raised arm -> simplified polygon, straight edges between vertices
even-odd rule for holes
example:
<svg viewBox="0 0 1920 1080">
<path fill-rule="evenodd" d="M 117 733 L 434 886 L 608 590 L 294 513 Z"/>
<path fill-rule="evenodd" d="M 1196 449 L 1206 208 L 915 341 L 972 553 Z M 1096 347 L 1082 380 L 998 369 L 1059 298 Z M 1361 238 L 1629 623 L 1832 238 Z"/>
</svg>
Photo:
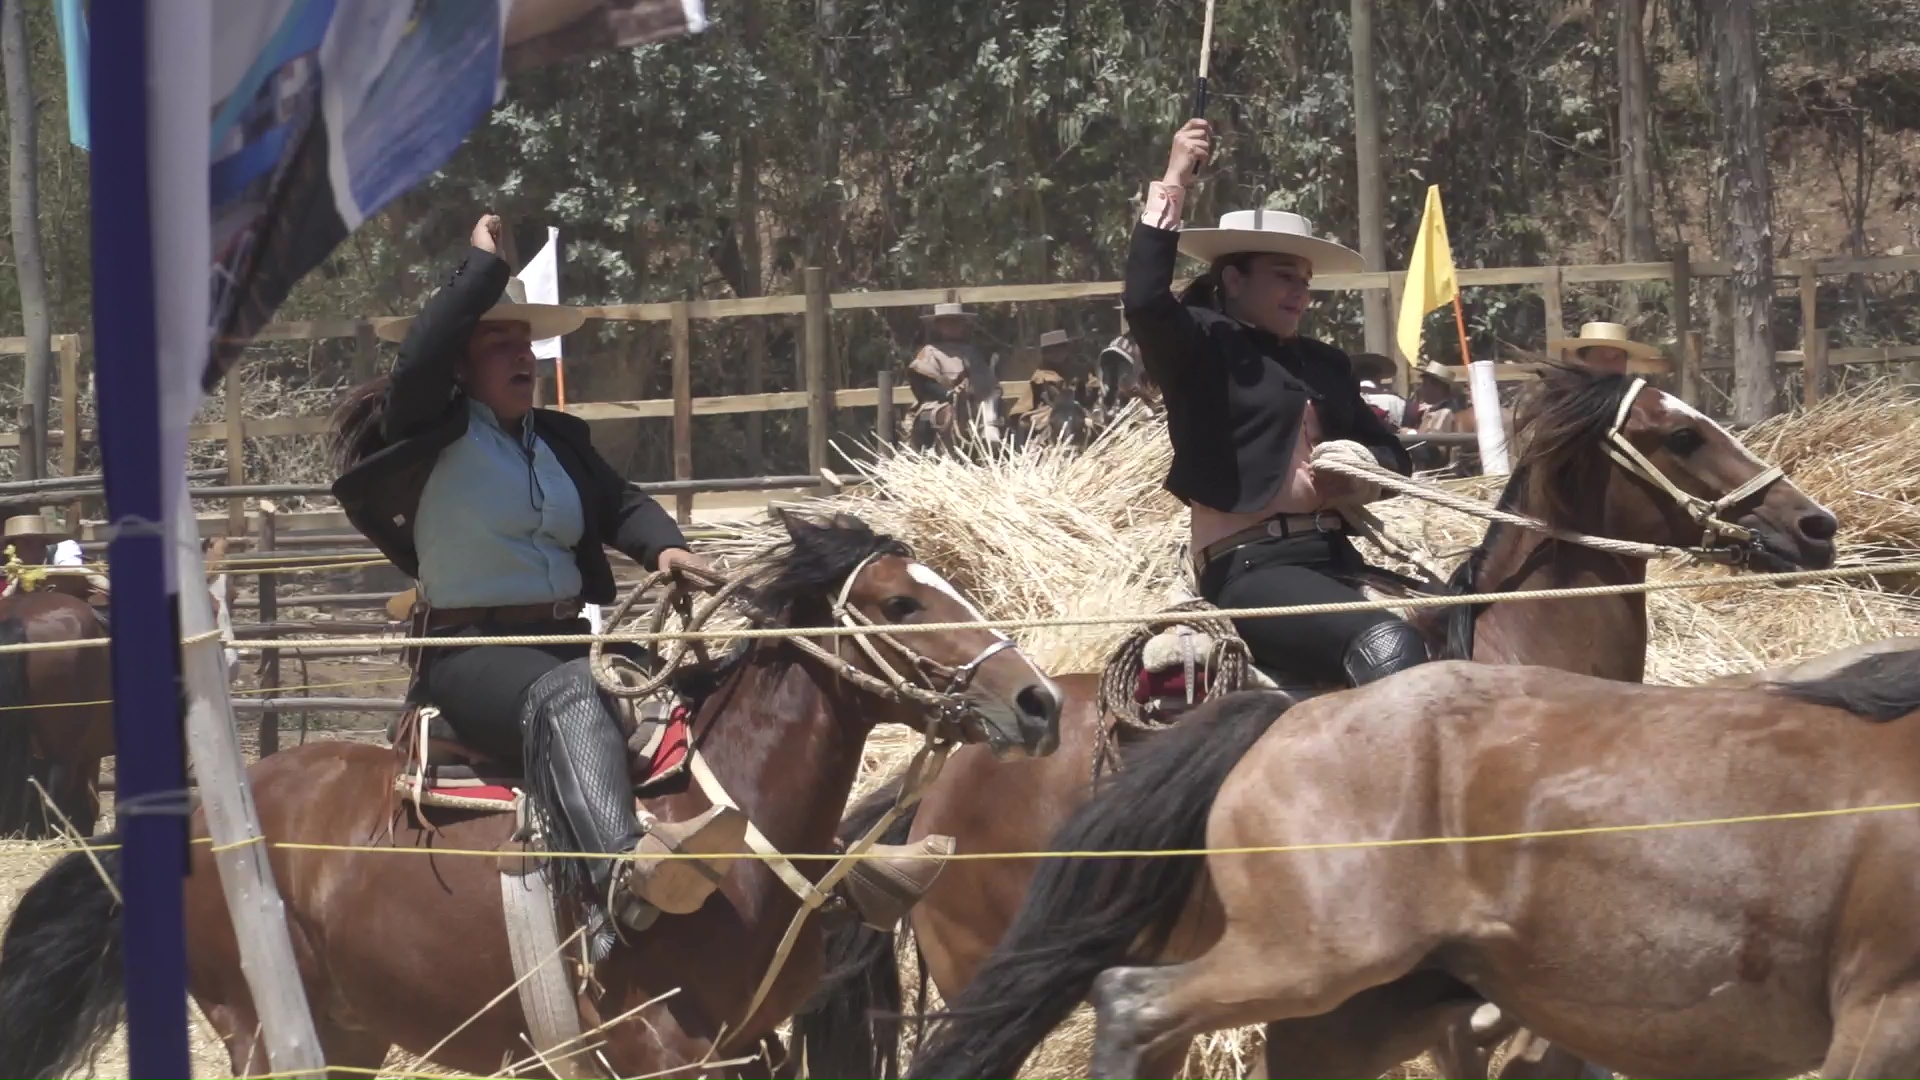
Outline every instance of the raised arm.
<svg viewBox="0 0 1920 1080">
<path fill-rule="evenodd" d="M 382 438 L 391 444 L 433 423 L 445 412 L 455 389 L 455 375 L 474 327 L 483 315 L 499 300 L 511 276 L 508 265 L 495 252 L 501 226 L 499 217 L 487 214 L 474 226 L 471 248 L 447 285 L 433 295 L 413 322 L 400 348 L 400 357 L 393 372 L 382 422 Z"/>
<path fill-rule="evenodd" d="M 1128 328 L 1141 352 L 1143 364 L 1155 382 L 1164 387 L 1179 382 L 1182 368 L 1203 352 L 1204 332 L 1191 313 L 1172 292 L 1184 198 L 1210 149 L 1210 125 L 1204 119 L 1193 119 L 1176 132 L 1164 180 L 1151 184 L 1141 219 L 1136 223 L 1128 255 L 1122 300 Z"/>
</svg>

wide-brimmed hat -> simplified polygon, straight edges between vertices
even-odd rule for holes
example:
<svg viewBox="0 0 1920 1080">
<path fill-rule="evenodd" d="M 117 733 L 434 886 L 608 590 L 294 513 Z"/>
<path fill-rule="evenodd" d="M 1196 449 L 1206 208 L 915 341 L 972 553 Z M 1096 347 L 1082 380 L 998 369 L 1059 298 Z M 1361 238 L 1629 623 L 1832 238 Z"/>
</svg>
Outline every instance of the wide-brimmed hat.
<svg viewBox="0 0 1920 1080">
<path fill-rule="evenodd" d="M 1180 234 L 1179 252 L 1209 264 L 1227 255 L 1250 253 L 1272 253 L 1296 256 L 1310 262 L 1315 273 L 1357 273 L 1364 269 L 1364 260 L 1359 253 L 1336 242 L 1315 236 L 1311 222 L 1299 214 L 1274 210 L 1231 211 L 1221 217 L 1219 228 L 1184 229 Z"/>
<path fill-rule="evenodd" d="M 1070 337 L 1064 330 L 1051 330 L 1043 333 L 1039 339 L 1038 348 L 1058 347 L 1067 345 L 1077 339 Z"/>
<path fill-rule="evenodd" d="M 1363 379 L 1392 379 L 1396 372 L 1396 363 L 1389 357 L 1381 354 L 1364 352 L 1353 354 L 1350 358 L 1353 371 L 1356 377 Z"/>
<path fill-rule="evenodd" d="M 1421 376 L 1433 378 L 1450 385 L 1454 384 L 1459 378 L 1454 368 L 1429 359 L 1419 367 L 1418 372 Z"/>
<path fill-rule="evenodd" d="M 964 305 L 957 303 L 939 303 L 934 305 L 932 311 L 920 317 L 923 322 L 931 322 L 941 319 L 961 319 L 970 321 L 977 319 L 977 315 L 965 309 Z"/>
<path fill-rule="evenodd" d="M 1660 358 L 1662 353 L 1659 347 L 1633 340 L 1626 325 L 1608 322 L 1590 322 L 1583 325 L 1577 337 L 1554 339 L 1548 342 L 1549 351 L 1556 355 L 1563 355 L 1590 347 L 1609 347 L 1621 349 L 1633 359 L 1648 360 Z"/>
<path fill-rule="evenodd" d="M 567 305 L 526 303 L 525 284 L 516 278 L 509 280 L 501 300 L 482 315 L 480 321 L 521 322 L 529 325 L 532 339 L 536 341 L 568 334 L 583 326 L 586 316 L 580 308 Z M 395 342 L 403 340 L 413 321 L 411 317 L 391 321 L 377 327 L 376 334 L 384 340 Z"/>
<path fill-rule="evenodd" d="M 26 537 L 42 538 L 61 537 L 66 535 L 41 514 L 12 516 L 6 519 L 3 530 L 3 538 L 7 540 Z"/>
</svg>

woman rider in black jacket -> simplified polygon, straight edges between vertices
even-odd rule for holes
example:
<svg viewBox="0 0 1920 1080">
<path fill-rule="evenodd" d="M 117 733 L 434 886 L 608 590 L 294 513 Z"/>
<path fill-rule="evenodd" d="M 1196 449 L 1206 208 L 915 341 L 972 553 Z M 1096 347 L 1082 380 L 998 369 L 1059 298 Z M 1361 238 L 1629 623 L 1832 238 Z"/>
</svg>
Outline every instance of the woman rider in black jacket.
<svg viewBox="0 0 1920 1080">
<path fill-rule="evenodd" d="M 1163 391 L 1174 457 L 1165 486 L 1191 508 L 1191 543 L 1201 595 L 1222 608 L 1362 601 L 1353 577 L 1365 567 L 1337 507 L 1366 501 L 1378 493 L 1311 468 L 1311 450 L 1322 440 L 1350 440 L 1365 446 L 1381 464 L 1405 475 L 1412 470 L 1406 450 L 1362 398 L 1346 353 L 1298 333 L 1314 271 L 1353 272 L 1363 268 L 1357 253 L 1312 235 L 1306 219 L 1272 210 L 1228 214 L 1219 229 L 1181 230 L 1181 206 L 1210 150 L 1210 126 L 1195 118 L 1175 135 L 1165 180 L 1153 184 L 1130 246 L 1123 296 L 1125 315 L 1148 372 Z M 1417 630 L 1386 611 L 1235 621 L 1257 665 L 1281 682 L 1364 684 L 1429 659 Z M 1170 290 L 1180 252 L 1208 262 L 1208 270 L 1178 298 Z"/>
</svg>

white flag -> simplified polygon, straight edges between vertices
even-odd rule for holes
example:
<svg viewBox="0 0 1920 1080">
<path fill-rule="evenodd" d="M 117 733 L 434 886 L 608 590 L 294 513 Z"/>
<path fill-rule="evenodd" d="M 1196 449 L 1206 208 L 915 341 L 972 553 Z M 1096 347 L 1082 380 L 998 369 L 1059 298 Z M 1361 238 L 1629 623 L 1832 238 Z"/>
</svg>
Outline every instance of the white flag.
<svg viewBox="0 0 1920 1080">
<path fill-rule="evenodd" d="M 525 286 L 526 301 L 531 304 L 559 304 L 557 263 L 558 229 L 549 225 L 547 243 L 526 265 L 517 277 Z M 533 352 L 537 360 L 558 360 L 561 355 L 561 340 L 558 336 L 533 341 Z"/>
</svg>

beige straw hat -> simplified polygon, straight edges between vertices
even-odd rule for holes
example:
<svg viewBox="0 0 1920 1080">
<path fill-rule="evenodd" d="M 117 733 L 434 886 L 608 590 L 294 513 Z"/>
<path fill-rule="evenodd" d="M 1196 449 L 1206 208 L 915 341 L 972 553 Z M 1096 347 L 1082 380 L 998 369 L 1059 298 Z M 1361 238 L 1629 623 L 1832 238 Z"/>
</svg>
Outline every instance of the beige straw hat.
<svg viewBox="0 0 1920 1080">
<path fill-rule="evenodd" d="M 61 537 L 65 535 L 42 515 L 18 515 L 6 519 L 4 526 L 4 539 L 9 540 L 24 537 L 46 538 Z"/>
<path fill-rule="evenodd" d="M 1051 347 L 1064 346 L 1077 339 L 1071 338 L 1064 330 L 1051 330 L 1043 333 L 1039 339 L 1038 346 L 1043 349 Z"/>
<path fill-rule="evenodd" d="M 1275 210 L 1233 211 L 1222 216 L 1219 227 L 1186 229 L 1180 233 L 1179 252 L 1207 263 L 1228 255 L 1250 253 L 1272 253 L 1296 256 L 1310 262 L 1314 272 L 1333 274 L 1361 272 L 1365 262 L 1358 252 L 1332 241 L 1315 236 L 1311 222 L 1301 215 Z"/>
<path fill-rule="evenodd" d="M 1562 357 L 1587 347 L 1609 347 L 1621 349 L 1634 359 L 1655 359 L 1663 355 L 1658 347 L 1633 340 L 1626 325 L 1608 322 L 1590 322 L 1583 325 L 1577 337 L 1555 339 L 1548 342 L 1549 352 Z"/>
<path fill-rule="evenodd" d="M 585 315 L 580 308 L 567 305 L 525 303 L 525 284 L 515 277 L 509 280 L 501 300 L 481 316 L 480 321 L 523 322 L 529 325 L 532 339 L 536 341 L 568 334 L 584 325 Z M 377 327 L 376 332 L 381 339 L 392 342 L 402 342 L 414 320 L 409 317 L 388 322 Z"/>
</svg>

